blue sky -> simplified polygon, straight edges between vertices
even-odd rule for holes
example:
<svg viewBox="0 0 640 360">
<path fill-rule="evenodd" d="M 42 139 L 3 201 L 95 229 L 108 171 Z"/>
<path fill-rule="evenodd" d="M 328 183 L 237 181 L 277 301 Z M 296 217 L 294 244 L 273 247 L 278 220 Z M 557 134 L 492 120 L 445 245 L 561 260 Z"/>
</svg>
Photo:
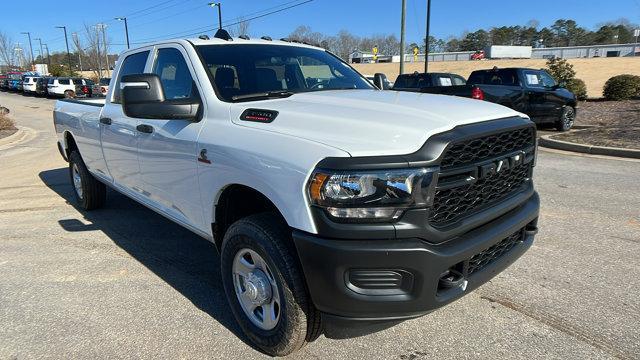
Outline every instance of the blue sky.
<svg viewBox="0 0 640 360">
<path fill-rule="evenodd" d="M 69 32 L 84 34 L 84 24 L 91 25 L 101 22 L 107 23 L 107 36 L 113 44 L 124 44 L 124 24 L 112 19 L 117 16 L 128 16 L 130 36 L 133 43 L 156 38 L 176 37 L 177 33 L 195 32 L 217 25 L 217 13 L 205 4 L 212 0 L 109 0 L 80 2 L 32 0 L 27 8 L 24 2 L 4 0 L 2 6 L 3 18 L 0 29 L 8 34 L 28 51 L 27 37 L 19 32 L 30 31 L 33 38 L 42 38 L 52 52 L 64 50 L 64 37 L 61 29 L 54 29 L 55 25 L 67 25 Z M 432 0 L 432 35 L 443 38 L 460 35 L 464 31 L 503 25 L 523 25 L 532 19 L 538 20 L 543 27 L 549 25 L 558 18 L 573 18 L 582 26 L 593 29 L 599 23 L 624 17 L 635 23 L 640 23 L 640 0 L 545 0 L 529 1 L 507 0 Z M 394 33 L 399 35 L 400 13 L 400 0 L 313 0 L 299 6 L 251 21 L 249 33 L 253 36 L 269 35 L 274 38 L 284 37 L 299 25 L 308 25 L 315 31 L 332 34 L 346 28 L 357 35 L 365 35 Z M 222 0 L 223 22 L 232 22 L 241 17 L 247 18 L 306 1 L 276 0 Z M 407 0 L 407 43 L 422 41 L 425 27 L 426 0 Z M 124 49 L 124 45 L 114 45 L 111 50 L 115 53 Z M 33 43 L 35 55 L 39 46 L 37 41 Z"/>
</svg>

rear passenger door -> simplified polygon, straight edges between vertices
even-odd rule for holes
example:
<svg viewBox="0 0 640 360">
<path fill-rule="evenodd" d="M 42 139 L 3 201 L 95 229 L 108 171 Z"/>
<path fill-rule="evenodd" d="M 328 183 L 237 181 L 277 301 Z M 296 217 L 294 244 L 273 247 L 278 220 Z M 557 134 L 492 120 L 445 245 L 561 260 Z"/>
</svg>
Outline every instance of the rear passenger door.
<svg viewBox="0 0 640 360">
<path fill-rule="evenodd" d="M 160 206 L 161 210 L 171 215 L 175 218 L 192 226 L 199 227 L 202 220 L 202 211 L 199 188 L 197 180 L 198 154 L 197 139 L 203 120 L 196 121 L 180 119 L 138 119 L 137 125 L 148 130 L 138 133 L 138 157 L 141 174 L 143 194 Z M 178 101 L 190 99 L 202 102 L 201 92 L 193 67 L 185 50 L 181 45 L 165 45 L 156 49 L 150 72 L 158 75 L 161 81 L 166 101 Z M 206 106 L 200 106 L 201 112 L 205 112 Z M 204 117 L 201 113 L 200 120 Z"/>
<path fill-rule="evenodd" d="M 541 75 L 541 71 L 531 70 L 524 70 L 522 71 L 524 83 L 529 99 L 530 116 L 539 120 L 553 117 L 555 104 L 548 99 L 548 93 L 553 91 L 550 87 L 546 86 L 545 81 Z"/>
</svg>

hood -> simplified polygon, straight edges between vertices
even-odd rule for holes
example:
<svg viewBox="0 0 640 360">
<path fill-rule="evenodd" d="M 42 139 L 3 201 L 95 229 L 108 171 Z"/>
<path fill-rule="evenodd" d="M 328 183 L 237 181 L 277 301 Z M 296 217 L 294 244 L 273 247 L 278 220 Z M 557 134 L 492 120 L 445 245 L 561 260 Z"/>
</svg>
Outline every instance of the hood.
<svg viewBox="0 0 640 360">
<path fill-rule="evenodd" d="M 238 125 L 286 134 L 325 144 L 342 150 L 354 156 L 399 155 L 412 153 L 418 150 L 430 136 L 450 130 L 459 125 L 509 117 L 525 115 L 506 107 L 483 101 L 449 96 L 407 92 L 368 90 L 333 90 L 295 94 L 287 98 L 235 103 L 231 105 L 230 113 L 232 121 Z M 274 110 L 280 112 L 272 123 L 263 123 L 239 120 L 243 111 L 250 108 Z"/>
</svg>

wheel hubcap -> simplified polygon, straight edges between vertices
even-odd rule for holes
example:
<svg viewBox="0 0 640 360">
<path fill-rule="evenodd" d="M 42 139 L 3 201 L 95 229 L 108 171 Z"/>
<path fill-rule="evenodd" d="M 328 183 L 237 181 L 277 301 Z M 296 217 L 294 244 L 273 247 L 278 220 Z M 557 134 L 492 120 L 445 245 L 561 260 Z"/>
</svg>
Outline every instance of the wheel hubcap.
<svg viewBox="0 0 640 360">
<path fill-rule="evenodd" d="M 253 250 L 244 248 L 237 252 L 234 260 L 232 269 L 235 292 L 241 306 L 245 314 L 253 324 L 264 330 L 272 330 L 277 324 L 281 314 L 281 302 L 277 284 L 270 269 L 262 257 Z"/>
<path fill-rule="evenodd" d="M 79 198 L 82 198 L 83 194 L 82 185 L 82 181 L 81 177 L 79 173 L 79 170 L 76 164 L 73 164 L 72 171 L 72 175 L 74 188 Z"/>
<path fill-rule="evenodd" d="M 572 109 L 568 109 L 570 110 L 567 110 L 564 117 L 564 121 L 566 126 L 569 127 L 573 124 L 574 118 L 574 112 Z"/>
</svg>

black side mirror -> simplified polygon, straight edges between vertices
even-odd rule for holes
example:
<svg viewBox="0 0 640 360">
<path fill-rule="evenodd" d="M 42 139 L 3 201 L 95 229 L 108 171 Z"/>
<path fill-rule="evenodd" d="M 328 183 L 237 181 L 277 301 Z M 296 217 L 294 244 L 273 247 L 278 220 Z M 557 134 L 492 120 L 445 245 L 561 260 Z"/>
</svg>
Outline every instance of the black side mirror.
<svg viewBox="0 0 640 360">
<path fill-rule="evenodd" d="M 200 105 L 200 100 L 191 98 L 166 100 L 163 87 L 160 79 L 157 74 L 134 74 L 123 76 L 120 83 L 122 104 L 125 115 L 132 118 L 155 119 L 172 119 L 195 120 L 198 116 Z"/>
<path fill-rule="evenodd" d="M 381 90 L 385 90 L 385 85 L 387 82 L 387 78 L 385 74 L 381 73 L 375 73 L 374 76 L 374 84 L 377 88 Z"/>
</svg>

